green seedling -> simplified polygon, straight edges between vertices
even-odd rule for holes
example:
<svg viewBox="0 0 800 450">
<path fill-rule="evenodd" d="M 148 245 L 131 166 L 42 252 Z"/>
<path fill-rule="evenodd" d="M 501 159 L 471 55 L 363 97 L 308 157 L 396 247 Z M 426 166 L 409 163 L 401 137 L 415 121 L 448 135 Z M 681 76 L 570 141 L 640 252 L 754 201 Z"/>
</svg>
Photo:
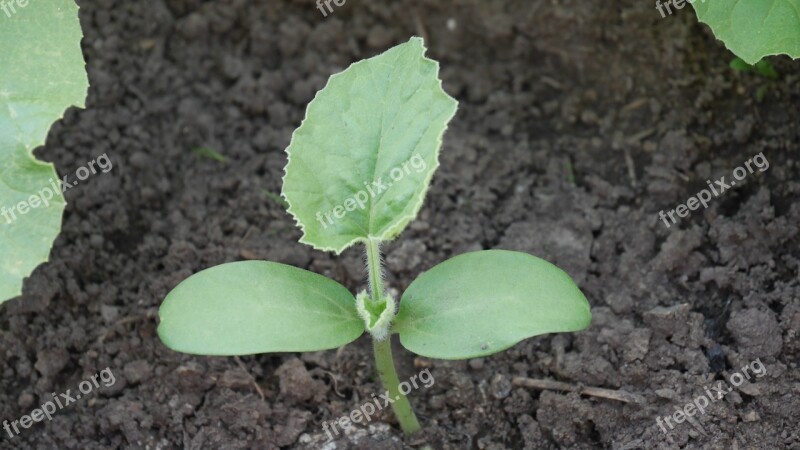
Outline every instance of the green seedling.
<svg viewBox="0 0 800 450">
<path fill-rule="evenodd" d="M 268 198 L 272 200 L 277 204 L 285 208 L 286 209 L 288 209 L 289 205 L 284 198 L 266 189 L 262 189 L 262 193 Z"/>
<path fill-rule="evenodd" d="M 193 152 L 198 156 L 214 160 L 223 163 L 227 162 L 225 156 L 220 153 L 212 148 L 208 147 L 198 147 L 193 149 Z"/>
<path fill-rule="evenodd" d="M 37 160 L 32 154 L 33 149 L 44 144 L 47 133 L 52 123 L 61 117 L 66 108 L 73 105 L 83 107 L 88 87 L 88 81 L 80 45 L 82 34 L 78 17 L 78 7 L 73 0 L 53 0 L 49 1 L 3 2 L 6 11 L 0 15 L 0 45 L 2 56 L 0 67 L 0 218 L 0 303 L 20 295 L 24 279 L 40 264 L 47 261 L 53 243 L 60 230 L 65 202 L 54 165 Z"/>
<path fill-rule="evenodd" d="M 779 77 L 778 73 L 772 64 L 765 59 L 763 59 L 752 65 L 747 63 L 739 57 L 735 57 L 731 61 L 729 65 L 735 71 L 744 73 L 748 72 L 752 72 L 771 80 L 777 80 Z"/>
<path fill-rule="evenodd" d="M 765 59 L 760 60 L 756 64 L 750 65 L 740 58 L 736 57 L 729 64 L 734 71 L 743 73 L 750 72 L 754 73 L 769 80 L 766 84 L 762 84 L 756 89 L 755 94 L 756 100 L 759 102 L 763 101 L 770 88 L 774 83 L 771 83 L 779 78 L 779 74 L 771 63 Z"/>
<path fill-rule="evenodd" d="M 691 3 L 699 20 L 709 26 L 716 37 L 724 42 L 728 49 L 748 64 L 755 64 L 765 56 L 785 54 L 793 58 L 800 58 L 800 0 L 696 0 Z"/>
<path fill-rule="evenodd" d="M 160 309 L 159 336 L 166 346 L 181 352 L 205 355 L 241 355 L 271 352 L 305 352 L 336 348 L 352 342 L 365 332 L 371 334 L 378 375 L 389 392 L 396 417 L 406 434 L 421 428 L 405 394 L 400 391 L 390 344 L 392 334 L 397 334 L 402 345 L 414 353 L 431 358 L 464 359 L 495 354 L 529 337 L 546 333 L 574 331 L 586 328 L 591 320 L 588 301 L 566 273 L 546 261 L 524 253 L 501 250 L 478 251 L 459 255 L 430 269 L 413 282 L 397 301 L 385 288 L 379 245 L 396 237 L 418 213 L 436 167 L 444 131 L 457 110 L 457 102 L 445 93 L 438 78 L 438 63 L 425 57 L 422 39 L 415 38 L 380 55 L 357 63 L 333 77 L 308 105 L 305 119 L 294 133 L 289 148 L 282 193 L 304 236 L 299 240 L 318 249 L 338 253 L 355 244 L 365 245 L 369 288 L 355 296 L 338 282 L 306 270 L 268 261 L 233 262 L 204 270 L 183 281 L 167 296 Z"/>
</svg>

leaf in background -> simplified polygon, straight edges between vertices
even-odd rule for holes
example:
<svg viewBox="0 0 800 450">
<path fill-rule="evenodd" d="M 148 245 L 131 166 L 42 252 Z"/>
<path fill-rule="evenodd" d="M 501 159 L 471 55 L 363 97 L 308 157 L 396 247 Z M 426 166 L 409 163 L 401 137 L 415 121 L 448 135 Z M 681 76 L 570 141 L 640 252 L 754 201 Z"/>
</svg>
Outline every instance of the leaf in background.
<svg viewBox="0 0 800 450">
<path fill-rule="evenodd" d="M 159 337 L 167 347 L 184 353 L 206 355 L 245 355 L 272 352 L 292 352 L 315 351 L 339 347 L 357 339 L 364 331 L 364 324 L 356 310 L 354 297 L 345 287 L 330 279 L 309 271 L 278 263 L 263 261 L 245 261 L 224 264 L 199 272 L 183 281 L 170 292 L 160 307 Z"/>
<path fill-rule="evenodd" d="M 46 206 L 41 198 L 49 195 L 42 190 L 52 187 L 51 180 L 56 181 L 58 177 L 52 164 L 40 162 L 31 153 L 34 148 L 43 145 L 51 124 L 62 116 L 65 109 L 72 105 L 83 107 L 88 84 L 80 43 L 82 35 L 78 18 L 78 8 L 73 0 L 59 0 L 39 1 L 31 0 L 24 8 L 16 5 L 14 14 L 9 17 L 4 13 L 0 17 L 0 44 L 2 59 L 0 66 L 0 201 L 0 239 L 0 303 L 21 294 L 22 282 L 40 263 L 47 261 L 52 244 L 60 229 L 65 202 L 59 186 Z M 28 203 L 32 195 L 40 197 L 39 206 L 30 208 L 24 215 L 16 209 L 20 202 Z"/>
<path fill-rule="evenodd" d="M 294 133 L 287 151 L 289 157 L 282 191 L 290 206 L 289 211 L 296 219 L 304 234 L 300 241 L 321 250 L 339 252 L 359 241 L 393 239 L 417 215 L 438 162 L 438 154 L 444 132 L 457 107 L 457 102 L 445 93 L 438 78 L 438 63 L 424 57 L 425 49 L 421 38 L 412 38 L 409 42 L 397 46 L 378 56 L 355 63 L 343 72 L 330 77 L 328 83 L 308 105 L 305 120 Z"/>
<path fill-rule="evenodd" d="M 426 357 L 444 359 L 463 359 L 490 355 L 506 349 L 527 338 L 546 333 L 577 331 L 587 327 L 591 319 L 589 304 L 571 278 L 562 270 L 546 261 L 525 253 L 500 250 L 489 250 L 462 254 L 444 262 L 425 272 L 410 285 L 402 297 L 393 330 L 399 334 L 401 343 L 410 351 Z"/>
<path fill-rule="evenodd" d="M 782 54 L 786 54 L 794 58 L 800 57 L 800 0 L 695 0 L 693 6 L 700 21 L 709 25 L 716 37 L 724 42 L 726 47 L 749 64 L 756 64 L 763 56 Z"/>
</svg>

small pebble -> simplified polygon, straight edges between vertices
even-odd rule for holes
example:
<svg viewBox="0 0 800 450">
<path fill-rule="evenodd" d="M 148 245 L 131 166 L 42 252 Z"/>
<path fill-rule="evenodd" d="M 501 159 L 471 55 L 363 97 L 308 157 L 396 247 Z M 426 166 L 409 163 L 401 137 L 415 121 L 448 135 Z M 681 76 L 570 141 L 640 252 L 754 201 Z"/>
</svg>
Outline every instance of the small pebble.
<svg viewBox="0 0 800 450">
<path fill-rule="evenodd" d="M 657 389 L 656 391 L 655 389 L 655 394 L 659 397 L 667 399 L 675 399 L 677 395 L 676 396 L 676 392 L 672 389 Z"/>
<path fill-rule="evenodd" d="M 19 407 L 24 409 L 28 409 L 31 405 L 33 405 L 34 400 L 34 396 L 31 393 L 27 392 L 23 392 L 19 397 L 17 402 Z"/>
<path fill-rule="evenodd" d="M 490 383 L 490 387 L 491 395 L 496 399 L 503 399 L 509 396 L 511 391 L 512 385 L 508 378 L 501 374 L 495 374 Z"/>
<path fill-rule="evenodd" d="M 432 368 L 434 365 L 432 361 L 428 359 L 421 357 L 416 357 L 414 360 L 414 364 L 415 368 Z"/>
<path fill-rule="evenodd" d="M 484 368 L 485 362 L 483 358 L 477 358 L 469 360 L 469 364 L 470 368 L 474 370 L 480 370 Z"/>
<path fill-rule="evenodd" d="M 756 422 L 760 420 L 760 418 L 759 414 L 755 411 L 750 411 L 746 413 L 745 413 L 742 419 L 746 422 Z"/>
</svg>

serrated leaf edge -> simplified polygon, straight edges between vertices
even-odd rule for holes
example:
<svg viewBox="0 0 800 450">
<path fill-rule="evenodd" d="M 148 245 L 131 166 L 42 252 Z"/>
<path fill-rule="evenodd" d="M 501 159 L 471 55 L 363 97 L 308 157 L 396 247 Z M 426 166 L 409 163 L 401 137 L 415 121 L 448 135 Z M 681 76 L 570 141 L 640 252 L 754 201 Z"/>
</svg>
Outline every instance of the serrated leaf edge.
<svg viewBox="0 0 800 450">
<path fill-rule="evenodd" d="M 379 236 L 356 237 L 339 247 L 317 246 L 306 239 L 307 234 L 304 225 L 294 211 L 292 203 L 286 195 L 283 188 L 288 174 L 287 169 L 290 165 L 292 156 L 290 150 L 298 129 L 304 125 L 308 117 L 308 110 L 318 98 L 319 94 L 327 87 L 331 80 L 342 75 L 353 66 L 364 63 L 380 54 L 366 59 L 354 62 L 342 71 L 331 75 L 324 88 L 317 92 L 306 108 L 304 117 L 300 125 L 294 131 L 289 145 L 286 149 L 287 157 L 287 163 L 283 170 L 281 196 L 289 206 L 287 210 L 303 234 L 298 241 L 320 251 L 330 251 L 337 255 L 357 243 L 365 243 L 370 240 L 379 242 L 394 239 L 417 215 L 422 206 L 433 176 L 440 164 L 439 157 L 444 135 L 448 128 L 449 121 L 455 116 L 458 109 L 458 102 L 444 90 L 439 73 L 440 66 L 438 62 L 426 56 L 427 48 L 422 37 L 412 36 L 408 42 L 417 40 L 422 44 L 423 52 L 422 57 L 424 61 L 434 64 L 436 69 L 436 81 L 441 92 L 455 103 L 455 108 L 447 119 L 443 128 L 436 138 L 435 163 L 428 176 L 423 182 L 424 188 L 416 199 L 416 206 L 412 213 L 401 215 Z"/>
<path fill-rule="evenodd" d="M 55 166 L 52 162 L 44 161 L 37 159 L 33 153 L 36 148 L 43 146 L 46 142 L 47 135 L 55 122 L 63 119 L 67 109 L 73 106 L 81 108 L 85 108 L 85 103 L 89 86 L 88 73 L 86 73 L 86 62 L 80 47 L 80 42 L 85 36 L 81 27 L 79 14 L 80 6 L 76 2 L 75 17 L 80 31 L 81 37 L 77 44 L 83 61 L 84 74 L 86 75 L 86 88 L 81 100 L 76 103 L 71 103 L 65 106 L 59 115 L 54 117 L 47 131 L 40 142 L 34 142 L 30 143 L 30 148 L 25 142 L 20 142 L 26 151 L 26 155 L 30 161 L 37 165 L 48 167 L 52 174 L 53 178 L 58 179 L 59 177 Z M 63 226 L 59 225 L 54 234 L 52 239 L 48 239 L 50 243 L 46 257 L 33 267 L 28 275 L 23 277 L 16 283 L 16 287 L 11 289 L 12 296 L 7 298 L 0 297 L 0 305 L 7 301 L 12 300 L 20 296 L 23 290 L 24 282 L 38 267 L 50 261 L 50 252 L 53 248 L 56 239 Z M 56 194 L 58 202 L 51 202 L 61 208 L 59 223 L 63 223 L 63 216 L 67 203 L 61 191 L 57 189 Z"/>
</svg>

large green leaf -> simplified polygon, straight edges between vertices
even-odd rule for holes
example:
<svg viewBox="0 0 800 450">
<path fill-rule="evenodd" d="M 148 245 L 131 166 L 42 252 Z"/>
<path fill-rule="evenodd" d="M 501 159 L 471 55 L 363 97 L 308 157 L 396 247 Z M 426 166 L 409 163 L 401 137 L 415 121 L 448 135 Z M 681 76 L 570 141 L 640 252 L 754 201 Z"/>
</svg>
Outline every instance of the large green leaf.
<svg viewBox="0 0 800 450">
<path fill-rule="evenodd" d="M 30 0 L 25 7 L 8 0 L 0 11 L 0 45 L 2 57 L 0 64 L 0 199 L 0 303 L 21 294 L 22 281 L 41 263 L 47 261 L 52 244 L 60 229 L 63 210 L 65 204 L 53 165 L 35 160 L 31 153 L 34 148 L 43 144 L 48 130 L 70 105 L 83 106 L 88 84 L 80 43 L 82 35 L 78 18 L 78 8 L 73 0 Z"/>
<path fill-rule="evenodd" d="M 335 281 L 309 271 L 278 263 L 263 261 L 245 261 L 220 265 L 200 272 L 183 281 L 169 293 L 160 308 L 159 336 L 165 345 L 179 352 L 206 355 L 242 355 L 272 352 L 316 351 L 338 347 L 354 340 L 364 332 L 364 325 L 355 308 L 355 299 L 347 289 Z"/>
<path fill-rule="evenodd" d="M 488 250 L 459 255 L 438 265 L 424 273 L 411 284 L 402 297 L 393 332 L 399 333 L 401 343 L 412 352 L 428 357 L 443 359 L 462 359 L 488 355 L 504 350 L 527 338 L 546 333 L 575 331 L 587 328 L 591 319 L 589 304 L 579 289 L 565 272 L 544 260 L 524 253 L 501 250 Z"/>
<path fill-rule="evenodd" d="M 438 75 L 438 63 L 424 57 L 425 49 L 421 38 L 412 38 L 409 42 L 395 47 L 378 56 L 355 63 L 343 72 L 331 76 L 328 83 L 309 104 L 304 121 L 294 133 L 287 151 L 289 158 L 284 179 L 283 194 L 290 206 L 289 210 L 303 230 L 301 241 L 321 250 L 329 250 L 339 253 L 358 241 L 391 239 L 400 233 L 419 211 L 432 176 L 438 164 L 438 153 L 446 126 L 455 113 L 458 103 L 443 91 Z"/>
<path fill-rule="evenodd" d="M 695 0 L 693 5 L 699 20 L 709 25 L 717 38 L 721 39 L 730 50 L 749 64 L 755 64 L 764 56 L 780 54 L 787 54 L 794 58 L 800 57 L 800 0 Z"/>
</svg>

